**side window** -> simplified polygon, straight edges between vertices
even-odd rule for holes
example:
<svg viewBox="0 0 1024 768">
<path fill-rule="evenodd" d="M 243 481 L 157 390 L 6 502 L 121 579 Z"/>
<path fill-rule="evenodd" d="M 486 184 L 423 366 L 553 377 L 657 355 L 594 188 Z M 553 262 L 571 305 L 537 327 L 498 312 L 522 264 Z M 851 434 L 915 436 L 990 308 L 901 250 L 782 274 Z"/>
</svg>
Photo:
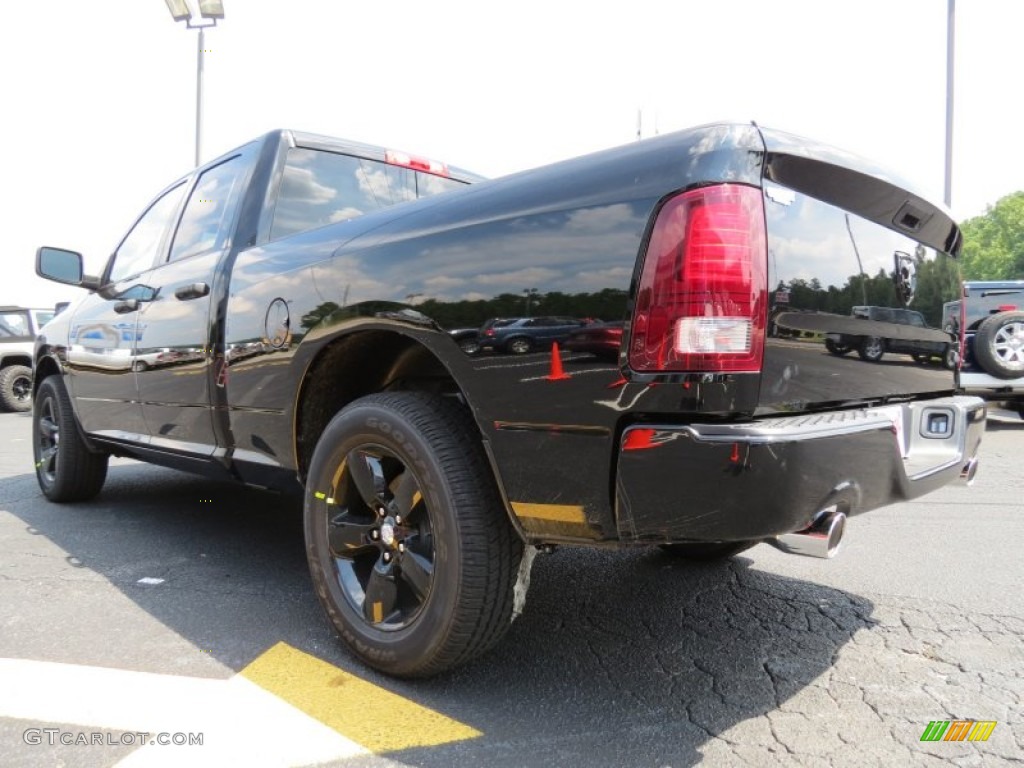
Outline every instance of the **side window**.
<svg viewBox="0 0 1024 768">
<path fill-rule="evenodd" d="M 284 173 L 275 208 L 270 234 L 271 240 L 353 218 L 385 207 L 463 186 L 462 182 L 418 172 L 407 168 L 345 154 L 301 148 L 291 148 L 288 152 Z"/>
<path fill-rule="evenodd" d="M 124 239 L 115 254 L 108 278 L 111 283 L 143 271 L 151 266 L 164 234 L 171 223 L 185 190 L 185 184 L 180 183 L 155 201 L 137 222 Z"/>
<path fill-rule="evenodd" d="M 199 178 L 187 202 L 175 236 L 169 259 L 173 261 L 222 247 L 227 236 L 241 186 L 241 180 L 247 165 L 240 156 L 236 156 L 204 172 Z"/>
<path fill-rule="evenodd" d="M 27 340 L 32 338 L 26 313 L 22 312 L 5 312 L 0 314 L 0 338 L 6 341 L 17 340 Z"/>
</svg>

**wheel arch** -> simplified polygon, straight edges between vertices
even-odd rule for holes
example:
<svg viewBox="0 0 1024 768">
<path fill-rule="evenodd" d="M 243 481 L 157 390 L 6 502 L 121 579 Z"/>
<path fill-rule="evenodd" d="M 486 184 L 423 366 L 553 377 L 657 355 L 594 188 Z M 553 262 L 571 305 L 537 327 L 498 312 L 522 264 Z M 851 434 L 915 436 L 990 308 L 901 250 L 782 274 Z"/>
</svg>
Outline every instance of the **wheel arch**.
<svg viewBox="0 0 1024 768">
<path fill-rule="evenodd" d="M 32 363 L 31 356 L 27 354 L 11 354 L 9 355 L 5 355 L 0 362 L 0 368 L 5 368 L 14 365 L 21 365 L 32 368 Z"/>
<path fill-rule="evenodd" d="M 386 326 L 364 327 L 339 335 L 323 344 L 307 364 L 296 393 L 292 439 L 297 471 L 301 479 L 305 479 L 317 441 L 332 418 L 345 406 L 362 396 L 387 391 L 428 391 L 452 397 L 468 408 L 481 441 L 485 438 L 476 417 L 471 395 L 463 385 L 466 377 L 456 370 L 464 364 L 451 356 L 466 356 L 447 335 Z M 491 468 L 500 491 L 504 494 L 500 478 L 491 461 Z M 450 346 L 450 350 L 440 350 L 441 345 Z"/>
<path fill-rule="evenodd" d="M 40 383 L 46 378 L 53 375 L 62 375 L 62 370 L 58 362 L 50 355 L 45 353 L 40 355 L 34 367 L 33 384 L 33 398 L 38 391 Z"/>
</svg>

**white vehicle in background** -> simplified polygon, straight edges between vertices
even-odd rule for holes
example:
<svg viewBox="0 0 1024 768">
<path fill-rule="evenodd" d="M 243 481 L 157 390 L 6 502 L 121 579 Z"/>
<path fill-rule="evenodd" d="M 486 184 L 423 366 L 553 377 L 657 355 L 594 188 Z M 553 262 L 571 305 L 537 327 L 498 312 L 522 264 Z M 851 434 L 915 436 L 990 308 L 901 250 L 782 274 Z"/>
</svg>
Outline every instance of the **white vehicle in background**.
<svg viewBox="0 0 1024 768">
<path fill-rule="evenodd" d="M 31 409 L 32 381 L 32 357 L 35 338 L 40 328 L 56 314 L 54 310 L 24 308 L 13 306 L 0 306 L 0 411 L 27 411 Z"/>
</svg>

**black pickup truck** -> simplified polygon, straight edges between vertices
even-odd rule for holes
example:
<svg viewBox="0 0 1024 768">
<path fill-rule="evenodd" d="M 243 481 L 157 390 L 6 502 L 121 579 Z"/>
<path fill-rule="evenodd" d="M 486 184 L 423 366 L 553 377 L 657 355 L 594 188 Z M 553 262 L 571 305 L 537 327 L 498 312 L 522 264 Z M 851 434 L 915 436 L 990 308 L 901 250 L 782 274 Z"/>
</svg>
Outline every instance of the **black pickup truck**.
<svg viewBox="0 0 1024 768">
<path fill-rule="evenodd" d="M 287 131 L 274 131 L 180 178 L 158 196 L 116 248 L 101 276 L 84 276 L 79 253 L 48 247 L 36 252 L 38 274 L 89 291 L 46 327 L 35 348 L 34 447 L 39 486 L 56 503 L 87 499 L 101 491 L 109 455 L 121 455 L 263 487 L 304 492 L 306 544 L 313 582 L 327 615 L 355 655 L 392 675 L 423 676 L 463 663 L 495 645 L 522 607 L 534 552 L 556 545 L 661 545 L 672 557 L 724 558 L 761 542 L 820 557 L 835 553 L 848 517 L 972 477 L 986 416 L 981 399 L 955 395 L 957 372 L 895 359 L 872 366 L 827 352 L 823 341 L 848 326 L 853 305 L 913 307 L 936 327 L 943 302 L 958 298 L 960 232 L 948 214 L 874 167 L 838 150 L 751 124 L 717 124 L 674 133 L 488 182 L 415 156 Z M 545 349 L 512 356 L 469 356 L 446 330 L 518 314 L 523 290 L 547 313 L 622 324 L 617 360 Z"/>
</svg>

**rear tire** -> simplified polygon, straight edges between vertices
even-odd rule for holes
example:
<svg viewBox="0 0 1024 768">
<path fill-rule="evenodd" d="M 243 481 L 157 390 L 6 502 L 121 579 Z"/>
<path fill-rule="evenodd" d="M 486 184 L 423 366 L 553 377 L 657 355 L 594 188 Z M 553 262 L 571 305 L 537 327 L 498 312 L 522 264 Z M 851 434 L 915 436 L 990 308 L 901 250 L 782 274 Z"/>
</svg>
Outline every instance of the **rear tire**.
<svg viewBox="0 0 1024 768">
<path fill-rule="evenodd" d="M 693 542 L 658 545 L 670 557 L 704 562 L 726 559 L 749 549 L 756 545 L 758 541 L 740 541 L 736 542 Z"/>
<path fill-rule="evenodd" d="M 1024 376 L 1024 312 L 1001 312 L 985 319 L 979 326 L 973 342 L 974 357 L 984 370 L 994 377 L 1002 379 L 1012 379 Z"/>
<path fill-rule="evenodd" d="M 0 406 L 5 410 L 15 412 L 22 412 L 30 410 L 32 406 L 32 369 L 22 365 L 10 365 L 0 370 Z"/>
<path fill-rule="evenodd" d="M 509 521 L 470 417 L 462 408 L 436 395 L 411 391 L 369 395 L 350 404 L 333 418 L 318 441 L 310 467 L 305 496 L 305 534 L 308 560 L 316 592 L 328 617 L 352 652 L 367 664 L 395 677 L 426 677 L 462 664 L 492 648 L 504 635 L 512 620 L 513 588 L 524 546 Z"/>
<path fill-rule="evenodd" d="M 827 351 L 837 356 L 844 356 L 850 351 L 850 347 L 845 344 L 827 338 L 824 343 Z"/>
<path fill-rule="evenodd" d="M 50 376 L 42 381 L 37 391 L 33 413 L 33 449 L 38 483 L 44 495 L 52 502 L 71 502 L 88 500 L 97 495 L 104 484 L 107 473 L 109 454 L 90 452 L 80 433 L 65 386 L 59 376 Z"/>
</svg>

